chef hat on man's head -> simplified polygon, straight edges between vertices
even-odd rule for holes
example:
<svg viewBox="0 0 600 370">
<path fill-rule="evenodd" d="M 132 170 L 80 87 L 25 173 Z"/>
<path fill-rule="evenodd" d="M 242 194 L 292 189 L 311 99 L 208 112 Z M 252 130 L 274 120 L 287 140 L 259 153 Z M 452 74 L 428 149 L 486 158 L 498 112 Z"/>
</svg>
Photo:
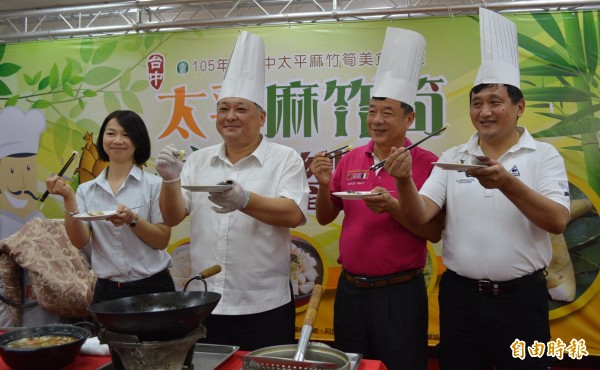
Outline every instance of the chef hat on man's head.
<svg viewBox="0 0 600 370">
<path fill-rule="evenodd" d="M 483 8 L 479 8 L 480 26 L 481 64 L 474 85 L 497 83 L 507 84 L 520 88 L 520 76 L 518 54 L 518 41 L 517 37 L 516 26 L 513 22 L 494 12 Z"/>
<path fill-rule="evenodd" d="M 15 106 L 9 106 L 0 111 L 0 158 L 11 156 L 17 154 L 38 154 L 40 137 L 46 126 L 46 120 L 43 112 L 39 110 L 31 110 L 25 113 Z"/>
<path fill-rule="evenodd" d="M 415 102 L 421 68 L 424 63 L 426 42 L 423 36 L 416 32 L 398 28 L 388 27 L 386 33 L 382 50 L 379 64 L 375 79 L 372 96 L 390 98 L 403 102 L 415 108 Z"/>
<path fill-rule="evenodd" d="M 231 56 L 220 91 L 219 99 L 231 97 L 243 98 L 253 102 L 265 109 L 265 50 L 263 40 L 259 37 L 248 32 L 243 31 L 238 38 Z"/>
</svg>

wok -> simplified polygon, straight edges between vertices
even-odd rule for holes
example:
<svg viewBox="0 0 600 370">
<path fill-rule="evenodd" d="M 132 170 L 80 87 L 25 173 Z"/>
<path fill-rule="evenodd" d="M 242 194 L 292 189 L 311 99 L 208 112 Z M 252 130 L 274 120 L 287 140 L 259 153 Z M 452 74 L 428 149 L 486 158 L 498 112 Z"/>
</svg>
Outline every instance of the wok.
<svg viewBox="0 0 600 370">
<path fill-rule="evenodd" d="M 221 295 L 214 292 L 183 291 L 177 292 L 156 293 L 140 295 L 101 302 L 90 305 L 88 309 L 92 315 L 106 330 L 124 334 L 135 335 L 142 341 L 161 341 L 181 338 L 199 326 L 202 321 L 210 314 L 219 302 Z M 190 280 L 201 279 L 214 275 L 220 271 L 220 266 L 216 265 L 206 270 Z"/>
<path fill-rule="evenodd" d="M 53 370 L 62 368 L 66 366 L 74 360 L 89 335 L 89 331 L 84 328 L 72 325 L 64 325 L 57 324 L 37 327 L 31 327 L 15 329 L 0 335 L 0 354 L 5 363 L 12 369 L 17 370 L 37 370 L 42 369 Z M 25 338 L 41 337 L 42 336 L 67 336 L 74 337 L 76 341 L 65 344 L 34 348 L 13 348 L 6 346 L 11 342 Z"/>
</svg>

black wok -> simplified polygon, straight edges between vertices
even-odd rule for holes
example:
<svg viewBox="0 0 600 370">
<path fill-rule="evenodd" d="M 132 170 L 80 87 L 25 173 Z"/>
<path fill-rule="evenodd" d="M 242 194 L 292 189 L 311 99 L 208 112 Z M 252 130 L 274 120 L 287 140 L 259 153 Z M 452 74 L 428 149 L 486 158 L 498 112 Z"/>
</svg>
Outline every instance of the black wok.
<svg viewBox="0 0 600 370">
<path fill-rule="evenodd" d="M 42 369 L 53 370 L 62 368 L 66 366 L 74 360 L 89 335 L 89 331 L 84 328 L 72 325 L 64 325 L 56 324 L 45 326 L 21 328 L 6 332 L 0 336 L 0 354 L 5 363 L 12 369 L 19 370 L 37 370 Z M 8 347 L 9 343 L 19 339 L 28 338 L 41 337 L 42 336 L 68 336 L 77 339 L 73 342 L 65 344 L 34 348 L 16 348 Z"/>
<path fill-rule="evenodd" d="M 106 330 L 124 334 L 136 335 L 142 341 L 160 341 L 181 338 L 197 327 L 214 310 L 222 295 L 212 292 L 182 291 L 184 292 L 174 292 L 147 294 L 111 300 L 90 305 L 88 309 L 92 315 Z M 220 271 L 220 266 L 213 266 L 191 280 L 211 276 Z"/>
</svg>

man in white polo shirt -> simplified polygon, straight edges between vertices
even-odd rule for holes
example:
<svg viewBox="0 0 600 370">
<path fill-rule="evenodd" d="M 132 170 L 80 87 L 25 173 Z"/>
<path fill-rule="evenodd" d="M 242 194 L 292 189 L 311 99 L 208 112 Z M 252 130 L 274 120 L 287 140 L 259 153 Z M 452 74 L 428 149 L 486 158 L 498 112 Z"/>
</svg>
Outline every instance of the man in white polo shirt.
<svg viewBox="0 0 600 370">
<path fill-rule="evenodd" d="M 440 318 L 440 364 L 442 370 L 536 370 L 549 369 L 550 357 L 530 357 L 526 349 L 536 341 L 545 344 L 549 341 L 548 292 L 543 272 L 552 258 L 550 234 L 560 234 L 569 221 L 569 188 L 564 162 L 557 150 L 549 144 L 534 140 L 525 127 L 516 124 L 524 112 L 525 102 L 520 88 L 516 28 L 514 23 L 491 11 L 480 9 L 482 63 L 470 94 L 470 117 L 476 132 L 467 143 L 447 150 L 440 158 L 440 162 L 482 165 L 477 168 L 451 172 L 437 167 L 418 192 L 411 178 L 411 157 L 409 151 L 397 150 L 388 159 L 385 167 L 396 179 L 400 205 L 404 215 L 417 223 L 424 223 L 442 210 L 446 209 L 446 225 L 442 237 L 443 262 L 448 269 L 441 278 L 439 290 Z M 520 349 L 524 350 L 524 357 L 517 356 Z"/>
</svg>

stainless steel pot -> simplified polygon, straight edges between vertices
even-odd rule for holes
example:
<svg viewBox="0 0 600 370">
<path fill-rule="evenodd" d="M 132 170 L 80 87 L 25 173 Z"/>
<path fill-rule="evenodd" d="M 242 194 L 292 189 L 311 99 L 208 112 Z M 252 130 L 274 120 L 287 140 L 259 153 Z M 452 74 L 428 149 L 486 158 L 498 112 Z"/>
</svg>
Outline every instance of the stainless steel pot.
<svg viewBox="0 0 600 370">
<path fill-rule="evenodd" d="M 334 363 L 338 365 L 337 370 L 350 370 L 350 361 L 347 354 L 339 350 L 321 345 L 309 344 L 308 345 L 305 353 L 304 360 L 307 364 L 311 362 L 322 363 Z M 293 359 L 297 349 L 297 345 L 293 344 L 289 345 L 272 346 L 253 351 L 247 354 L 249 356 L 257 356 L 273 358 Z M 243 370 L 258 370 L 249 363 L 244 363 Z"/>
</svg>

